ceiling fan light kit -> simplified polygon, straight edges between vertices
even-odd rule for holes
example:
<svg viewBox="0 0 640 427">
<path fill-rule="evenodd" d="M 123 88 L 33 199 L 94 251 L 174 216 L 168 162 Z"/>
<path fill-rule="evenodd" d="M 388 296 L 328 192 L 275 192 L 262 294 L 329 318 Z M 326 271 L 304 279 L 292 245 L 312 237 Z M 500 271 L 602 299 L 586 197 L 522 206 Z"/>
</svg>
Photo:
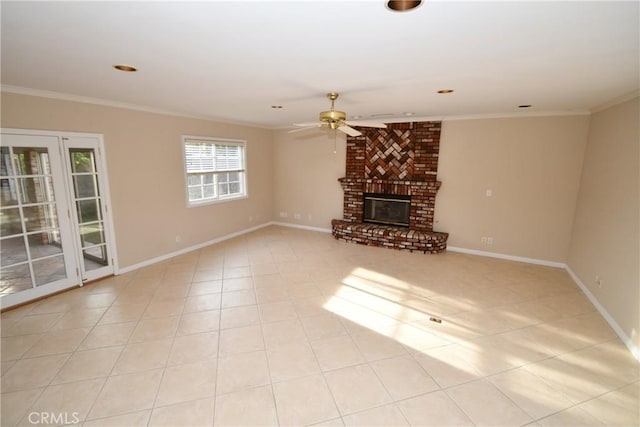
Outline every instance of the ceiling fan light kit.
<svg viewBox="0 0 640 427">
<path fill-rule="evenodd" d="M 330 110 L 332 111 L 325 111 L 320 113 L 320 121 L 327 122 L 332 129 L 336 129 L 341 121 L 345 120 L 346 116 L 344 112 L 340 111 Z"/>
</svg>

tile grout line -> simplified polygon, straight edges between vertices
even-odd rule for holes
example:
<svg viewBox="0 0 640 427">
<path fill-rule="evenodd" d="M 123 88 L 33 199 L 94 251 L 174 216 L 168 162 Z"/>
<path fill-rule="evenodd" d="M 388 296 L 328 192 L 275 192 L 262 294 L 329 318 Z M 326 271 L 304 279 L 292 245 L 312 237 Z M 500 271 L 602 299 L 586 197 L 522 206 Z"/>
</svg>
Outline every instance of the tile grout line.
<svg viewBox="0 0 640 427">
<path fill-rule="evenodd" d="M 220 294 L 220 300 L 218 312 L 218 326 L 216 334 L 217 334 L 216 354 L 215 359 L 216 363 L 214 384 L 213 399 L 213 405 L 211 419 L 211 426 L 215 425 L 216 408 L 217 400 L 217 386 L 219 377 L 218 373 L 220 368 L 220 344 L 221 330 L 222 304 L 224 288 L 224 256 L 223 254 L 222 271 L 221 285 Z M 196 265 L 199 263 L 202 256 L 202 249 L 198 251 L 198 262 Z M 192 281 L 190 288 L 192 287 L 194 282 Z M 195 279 L 195 272 L 194 277 Z"/>
<path fill-rule="evenodd" d="M 169 368 L 169 360 L 171 356 L 177 335 L 179 329 L 186 304 L 186 299 L 189 297 L 185 297 L 185 303 L 182 307 L 179 314 L 174 317 L 178 317 L 178 322 L 171 338 L 171 343 L 162 371 L 156 392 L 150 410 L 146 425 L 149 426 L 153 417 L 153 414 L 157 406 L 156 405 L 164 379 L 166 372 L 167 368 Z M 161 280 L 161 283 L 166 277 L 167 272 L 165 271 Z M 154 298 L 157 293 L 160 286 L 163 286 L 160 284 L 154 293 Z M 146 311 L 153 300 L 153 296 L 145 310 Z M 195 273 L 191 273 L 191 280 Z M 190 290 L 192 281 L 189 285 Z M 172 315 L 167 317 L 173 317 Z"/>
<path fill-rule="evenodd" d="M 344 421 L 342 412 L 328 383 L 328 381 L 322 368 L 320 364 L 316 353 L 312 345 L 312 340 L 310 340 L 308 333 L 302 321 L 302 319 L 298 318 L 303 332 L 305 335 L 309 349 L 313 355 L 316 364 L 320 372 L 320 376 L 323 378 L 323 383 L 327 389 L 331 398 L 335 408 L 343 425 L 344 425 Z M 343 326 L 341 322 L 341 324 L 344 329 L 344 324 Z M 297 311 L 296 313 L 297 317 L 298 315 Z M 335 417 L 330 419 L 336 419 Z M 323 420 L 318 422 L 324 422 Z"/>
<path fill-rule="evenodd" d="M 114 370 L 116 365 L 122 354 L 127 345 L 128 341 L 135 330 L 135 326 L 129 336 L 126 343 L 122 344 L 122 348 L 119 353 L 114 363 L 109 372 L 104 379 L 103 383 L 94 400 L 88 409 L 84 421 L 83 419 L 83 424 L 87 422 L 91 413 L 97 402 Z M 114 304 L 118 297 L 122 292 L 122 289 L 118 294 L 98 320 L 92 329 L 78 347 L 79 348 L 85 341 L 92 332 L 99 326 L 100 321 L 106 314 L 111 307 L 114 307 Z M 125 287 L 131 284 L 135 279 L 135 275 L 127 282 Z M 96 347 L 99 348 L 105 348 L 103 347 Z"/>
</svg>

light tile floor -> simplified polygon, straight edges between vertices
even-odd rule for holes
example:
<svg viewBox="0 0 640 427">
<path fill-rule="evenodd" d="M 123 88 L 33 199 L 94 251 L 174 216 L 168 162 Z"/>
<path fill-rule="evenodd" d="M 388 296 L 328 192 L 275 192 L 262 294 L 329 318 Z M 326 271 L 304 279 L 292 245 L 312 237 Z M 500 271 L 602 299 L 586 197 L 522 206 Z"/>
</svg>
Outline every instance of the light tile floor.
<svg viewBox="0 0 640 427">
<path fill-rule="evenodd" d="M 453 253 L 434 255 L 413 254 L 338 242 L 329 235 L 274 226 L 158 264 L 54 296 L 2 314 L 2 426 L 69 422 L 86 426 L 227 425 L 467 425 L 542 426 L 639 425 L 639 366 L 625 346 L 563 270 Z"/>
</svg>

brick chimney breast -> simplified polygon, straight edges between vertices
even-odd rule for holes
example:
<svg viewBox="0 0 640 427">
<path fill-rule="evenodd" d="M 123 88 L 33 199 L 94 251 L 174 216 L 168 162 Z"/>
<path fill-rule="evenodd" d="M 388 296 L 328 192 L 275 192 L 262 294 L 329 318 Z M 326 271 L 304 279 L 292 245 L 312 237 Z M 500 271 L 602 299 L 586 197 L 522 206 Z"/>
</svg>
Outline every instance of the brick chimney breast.
<svg viewBox="0 0 640 427">
<path fill-rule="evenodd" d="M 435 253 L 445 250 L 448 233 L 433 232 L 433 221 L 437 191 L 441 184 L 437 179 L 437 173 L 441 122 L 410 122 L 388 124 L 386 129 L 370 128 L 360 128 L 364 135 L 356 137 L 347 136 L 346 153 L 346 176 L 339 179 L 344 192 L 343 220 L 332 220 L 333 235 L 337 238 L 374 246 L 382 246 L 405 250 L 420 250 L 424 252 Z M 364 196 L 369 193 L 378 194 L 411 196 L 409 227 L 395 227 L 387 225 L 363 223 Z"/>
</svg>

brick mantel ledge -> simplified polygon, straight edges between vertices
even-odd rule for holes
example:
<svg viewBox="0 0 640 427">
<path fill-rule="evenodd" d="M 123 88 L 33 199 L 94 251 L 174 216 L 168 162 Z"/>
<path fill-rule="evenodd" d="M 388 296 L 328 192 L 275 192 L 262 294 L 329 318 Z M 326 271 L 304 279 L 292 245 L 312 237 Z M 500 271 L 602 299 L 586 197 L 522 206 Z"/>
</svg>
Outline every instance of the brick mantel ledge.
<svg viewBox="0 0 640 427">
<path fill-rule="evenodd" d="M 346 176 L 338 179 L 343 187 L 350 186 L 360 186 L 363 192 L 368 193 L 393 194 L 398 195 L 412 195 L 412 189 L 424 188 L 435 193 L 440 189 L 441 182 L 436 180 L 426 181 L 408 181 L 392 180 L 372 179 L 358 178 Z"/>
</svg>

